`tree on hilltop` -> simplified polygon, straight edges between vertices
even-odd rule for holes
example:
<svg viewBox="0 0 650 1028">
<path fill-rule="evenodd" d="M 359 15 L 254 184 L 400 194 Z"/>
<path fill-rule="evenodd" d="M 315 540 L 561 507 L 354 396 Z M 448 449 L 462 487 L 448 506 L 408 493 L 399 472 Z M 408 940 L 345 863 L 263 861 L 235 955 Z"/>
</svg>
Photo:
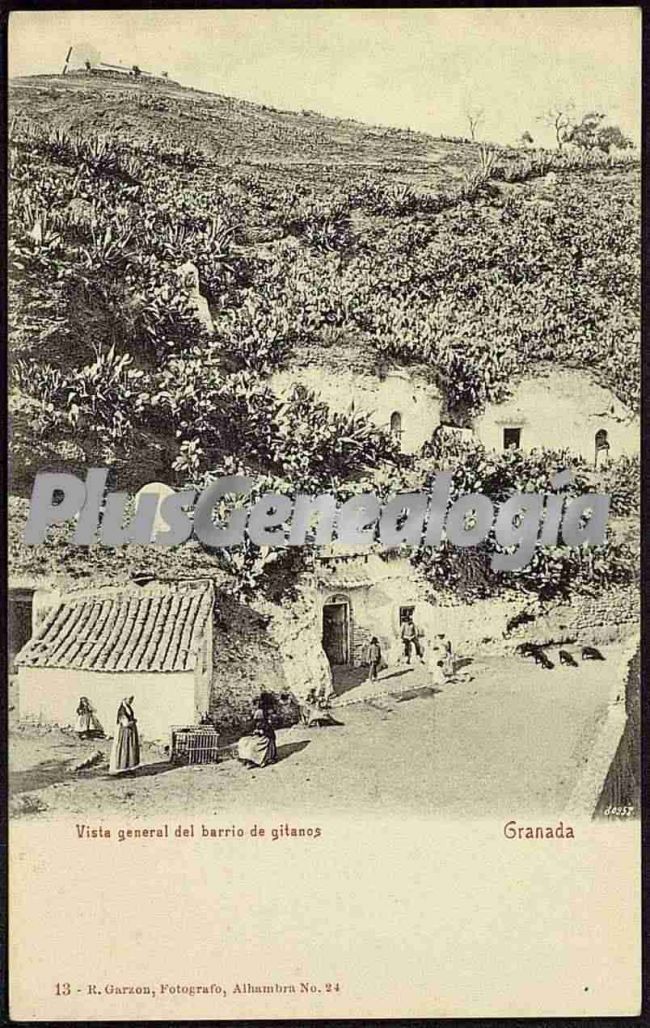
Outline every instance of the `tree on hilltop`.
<svg viewBox="0 0 650 1028">
<path fill-rule="evenodd" d="M 574 105 L 571 100 L 565 104 L 554 104 L 542 114 L 538 116 L 537 120 L 542 122 L 553 129 L 557 146 L 561 151 L 564 144 L 569 141 L 572 132 L 575 125 L 574 114 Z"/>
<path fill-rule="evenodd" d="M 476 136 L 476 132 L 485 119 L 485 109 L 467 100 L 464 111 L 469 127 L 471 140 L 475 142 Z"/>
</svg>

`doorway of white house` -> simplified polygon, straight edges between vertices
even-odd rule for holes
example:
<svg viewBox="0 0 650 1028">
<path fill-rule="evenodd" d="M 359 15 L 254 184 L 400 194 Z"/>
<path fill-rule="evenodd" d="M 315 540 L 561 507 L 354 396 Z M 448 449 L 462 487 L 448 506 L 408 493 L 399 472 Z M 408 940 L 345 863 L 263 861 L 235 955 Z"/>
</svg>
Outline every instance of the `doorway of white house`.
<svg viewBox="0 0 650 1028">
<path fill-rule="evenodd" d="M 325 603 L 323 607 L 322 642 L 323 648 L 332 667 L 345 666 L 350 663 L 350 617 L 349 604 L 347 600 L 339 599 Z"/>
</svg>

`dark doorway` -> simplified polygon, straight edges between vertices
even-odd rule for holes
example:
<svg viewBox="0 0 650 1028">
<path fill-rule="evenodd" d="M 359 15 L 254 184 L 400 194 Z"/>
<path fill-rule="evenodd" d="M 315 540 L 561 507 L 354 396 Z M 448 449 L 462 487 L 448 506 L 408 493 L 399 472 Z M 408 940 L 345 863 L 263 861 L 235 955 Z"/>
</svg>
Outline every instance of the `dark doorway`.
<svg viewBox="0 0 650 1028">
<path fill-rule="evenodd" d="M 347 602 L 326 604 L 323 608 L 323 632 L 322 645 L 331 665 L 348 665 L 350 658 L 349 649 L 349 606 Z"/>
<path fill-rule="evenodd" d="M 511 448 L 519 448 L 521 444 L 521 428 L 510 427 L 512 428 L 504 428 L 503 433 L 503 446 L 504 450 Z"/>
<path fill-rule="evenodd" d="M 8 597 L 8 631 L 9 653 L 9 673 L 15 673 L 14 660 L 16 655 L 29 640 L 32 635 L 32 616 L 33 594 L 27 591 L 17 590 L 10 590 Z"/>
<path fill-rule="evenodd" d="M 608 437 L 608 432 L 604 429 L 600 429 L 596 432 L 595 439 L 596 449 L 604 448 L 609 446 Z"/>
</svg>

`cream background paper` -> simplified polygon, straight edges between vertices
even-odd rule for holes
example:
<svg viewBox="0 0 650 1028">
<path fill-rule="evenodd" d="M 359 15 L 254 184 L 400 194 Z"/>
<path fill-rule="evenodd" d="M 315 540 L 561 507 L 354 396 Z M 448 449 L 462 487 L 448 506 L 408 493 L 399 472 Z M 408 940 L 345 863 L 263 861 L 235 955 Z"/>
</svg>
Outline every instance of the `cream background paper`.
<svg viewBox="0 0 650 1028">
<path fill-rule="evenodd" d="M 568 1017 L 640 1013 L 640 829 L 637 821 L 573 822 L 575 839 L 507 840 L 503 820 L 459 821 L 414 818 L 394 810 L 382 820 L 365 816 L 331 818 L 314 809 L 309 819 L 286 810 L 244 809 L 222 815 L 193 813 L 104 819 L 14 820 L 9 826 L 10 1010 L 14 1020 L 87 1020 L 491 1016 Z M 640 12 L 633 7 L 455 11 L 278 11 L 16 12 L 10 17 L 10 76 L 60 71 L 68 45 L 110 38 L 106 58 L 164 67 L 184 84 L 283 108 L 313 108 L 330 115 L 438 133 L 466 132 L 460 112 L 464 92 L 477 86 L 490 116 L 487 132 L 509 142 L 530 123 L 541 142 L 533 115 L 570 91 L 579 109 L 603 108 L 637 142 L 640 134 Z M 269 828 L 286 823 L 296 827 L 321 827 L 321 838 L 264 840 L 249 835 L 254 823 Z M 244 839 L 175 838 L 177 825 L 245 828 Z M 171 838 L 117 840 L 116 830 L 166 825 Z M 111 829 L 111 838 L 79 839 L 76 827 L 79 822 Z M 233 993 L 236 985 L 295 986 L 297 992 Z M 222 994 L 161 993 L 161 987 L 219 986 Z M 519 824 L 558 824 L 512 810 Z M 282 38 L 296 58 L 288 62 L 273 42 Z M 359 45 L 371 37 L 380 40 L 358 61 Z M 106 992 L 148 986 L 156 995 Z M 444 44 L 444 60 L 428 47 L 431 40 Z M 469 46 L 473 55 L 467 63 L 460 46 Z M 467 80 L 468 65 L 477 72 L 475 83 Z M 219 60 L 208 49 L 209 40 L 218 48 Z"/>
<path fill-rule="evenodd" d="M 486 820 L 462 824 L 433 820 L 318 819 L 323 834 L 319 839 L 257 839 L 79 840 L 74 821 L 11 826 L 11 1013 L 15 1019 L 88 1020 L 462 1016 L 578 1016 L 638 1014 L 640 1001 L 639 823 L 575 824 L 575 840 L 507 840 L 501 822 Z M 207 826 L 306 825 L 308 821 L 262 811 L 202 819 Z M 235 983 L 299 985 L 304 981 L 324 990 L 326 983 L 339 983 L 340 992 L 233 995 Z M 161 996 L 160 985 L 222 985 L 228 996 Z M 89 985 L 150 986 L 158 995 L 88 995 Z M 201 826 L 202 818 L 167 819 L 171 832 L 179 824 Z M 56 982 L 71 984 L 70 997 L 56 997 Z M 104 828 L 129 827 L 127 822 L 103 821 Z"/>
</svg>

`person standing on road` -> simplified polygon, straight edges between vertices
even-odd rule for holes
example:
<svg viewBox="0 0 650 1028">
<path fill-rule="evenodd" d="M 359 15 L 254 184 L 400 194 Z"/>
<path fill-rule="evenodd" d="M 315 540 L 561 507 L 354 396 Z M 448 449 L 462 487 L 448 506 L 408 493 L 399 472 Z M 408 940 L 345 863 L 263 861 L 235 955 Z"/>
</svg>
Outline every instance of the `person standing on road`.
<svg viewBox="0 0 650 1028">
<path fill-rule="evenodd" d="M 114 738 L 109 767 L 109 774 L 116 774 L 133 769 L 140 764 L 140 750 L 138 728 L 132 705 L 134 697 L 130 696 L 123 699 L 119 706 L 117 714 L 117 730 Z"/>
<path fill-rule="evenodd" d="M 86 696 L 81 696 L 76 711 L 77 718 L 75 725 L 75 731 L 80 739 L 99 737 L 104 737 L 104 732 L 103 727 L 96 716 L 94 708 Z"/>
<path fill-rule="evenodd" d="M 368 648 L 367 657 L 367 661 L 369 668 L 369 681 L 377 680 L 378 674 L 382 659 L 381 648 L 379 643 L 377 637 L 372 637 Z"/>
<path fill-rule="evenodd" d="M 412 650 L 414 649 L 421 662 L 424 663 L 422 646 L 419 633 L 411 614 L 403 623 L 401 629 L 401 637 L 404 647 L 404 654 L 406 658 L 407 664 L 411 664 L 411 658 Z"/>
</svg>

